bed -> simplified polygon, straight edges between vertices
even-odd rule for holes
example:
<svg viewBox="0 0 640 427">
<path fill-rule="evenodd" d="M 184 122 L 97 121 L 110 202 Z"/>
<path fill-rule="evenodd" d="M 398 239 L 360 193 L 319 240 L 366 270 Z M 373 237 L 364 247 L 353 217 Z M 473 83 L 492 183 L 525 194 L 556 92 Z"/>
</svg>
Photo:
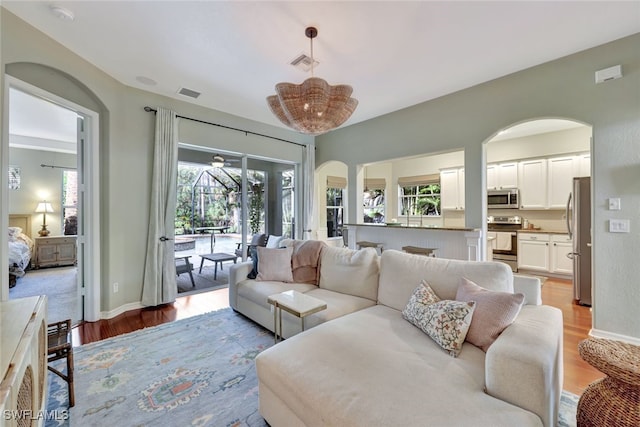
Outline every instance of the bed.
<svg viewBox="0 0 640 427">
<path fill-rule="evenodd" d="M 31 237 L 31 215 L 9 214 L 8 243 L 9 287 L 15 286 L 18 277 L 22 277 L 29 267 L 34 249 L 34 242 Z"/>
</svg>

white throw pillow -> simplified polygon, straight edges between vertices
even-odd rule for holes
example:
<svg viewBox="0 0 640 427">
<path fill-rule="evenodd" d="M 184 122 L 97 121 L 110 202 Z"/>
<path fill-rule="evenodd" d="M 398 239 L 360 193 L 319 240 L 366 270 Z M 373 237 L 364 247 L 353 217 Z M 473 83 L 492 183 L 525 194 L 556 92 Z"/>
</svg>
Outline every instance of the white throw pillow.
<svg viewBox="0 0 640 427">
<path fill-rule="evenodd" d="M 375 301 L 377 300 L 379 273 L 379 258 L 374 248 L 364 248 L 359 250 L 327 246 L 321 251 L 320 274 L 319 287 L 345 294 L 366 298 Z"/>
<path fill-rule="evenodd" d="M 284 236 L 280 236 L 270 235 L 269 234 L 266 246 L 268 248 L 279 248 L 281 242 L 284 238 Z"/>
<path fill-rule="evenodd" d="M 272 281 L 293 282 L 291 263 L 293 248 L 289 248 L 275 249 L 263 247 L 257 247 L 258 261 L 258 274 L 255 280 L 262 281 Z"/>
</svg>

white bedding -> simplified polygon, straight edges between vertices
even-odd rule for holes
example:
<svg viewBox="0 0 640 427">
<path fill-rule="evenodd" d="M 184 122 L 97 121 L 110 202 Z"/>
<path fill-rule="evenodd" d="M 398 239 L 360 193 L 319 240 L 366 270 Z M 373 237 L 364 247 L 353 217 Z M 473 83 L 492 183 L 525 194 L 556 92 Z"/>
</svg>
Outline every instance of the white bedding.
<svg viewBox="0 0 640 427">
<path fill-rule="evenodd" d="M 9 262 L 9 274 L 19 277 L 23 276 L 30 262 L 34 246 L 33 240 L 23 233 L 21 228 L 17 227 L 9 227 L 8 234 L 9 246 L 8 250 Z"/>
</svg>

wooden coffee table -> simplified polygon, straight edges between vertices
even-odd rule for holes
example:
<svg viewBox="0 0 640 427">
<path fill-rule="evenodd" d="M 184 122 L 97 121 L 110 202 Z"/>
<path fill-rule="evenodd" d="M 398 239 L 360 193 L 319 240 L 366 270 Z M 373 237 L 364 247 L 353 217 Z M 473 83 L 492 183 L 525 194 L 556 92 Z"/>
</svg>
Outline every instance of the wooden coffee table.
<svg viewBox="0 0 640 427">
<path fill-rule="evenodd" d="M 276 343 L 283 339 L 282 332 L 282 310 L 283 310 L 301 319 L 301 328 L 304 332 L 304 318 L 309 315 L 318 312 L 327 308 L 326 302 L 294 290 L 291 290 L 269 296 L 267 300 L 269 304 L 274 305 L 274 339 Z"/>
<path fill-rule="evenodd" d="M 222 270 L 222 262 L 227 261 L 232 261 L 236 264 L 237 257 L 235 254 L 223 253 L 212 253 L 200 255 L 201 259 L 201 262 L 199 270 L 199 274 L 201 274 L 202 269 L 204 261 L 207 260 L 211 261 L 215 263 L 214 272 L 214 280 L 217 280 L 217 273 L 218 265 L 219 263 Z"/>
</svg>

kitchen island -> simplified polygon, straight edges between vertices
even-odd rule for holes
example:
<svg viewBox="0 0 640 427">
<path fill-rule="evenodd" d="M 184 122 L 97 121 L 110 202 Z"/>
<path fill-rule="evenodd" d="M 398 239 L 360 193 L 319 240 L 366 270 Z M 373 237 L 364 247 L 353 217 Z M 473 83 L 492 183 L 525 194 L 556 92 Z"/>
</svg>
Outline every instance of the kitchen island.
<svg viewBox="0 0 640 427">
<path fill-rule="evenodd" d="M 348 234 L 349 247 L 355 250 L 357 241 L 365 241 L 381 243 L 384 250 L 393 249 L 401 251 L 404 246 L 412 246 L 426 248 L 436 248 L 435 256 L 441 258 L 468 260 L 481 260 L 481 242 L 482 230 L 474 228 L 423 226 L 414 226 L 395 223 L 388 224 L 345 224 Z"/>
</svg>

